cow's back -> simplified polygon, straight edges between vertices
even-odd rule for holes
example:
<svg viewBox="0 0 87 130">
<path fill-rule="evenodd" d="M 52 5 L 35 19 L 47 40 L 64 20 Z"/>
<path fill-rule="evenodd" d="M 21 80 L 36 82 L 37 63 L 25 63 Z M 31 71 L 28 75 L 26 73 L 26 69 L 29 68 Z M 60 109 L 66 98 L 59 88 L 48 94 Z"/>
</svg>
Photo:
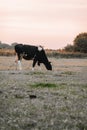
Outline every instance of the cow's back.
<svg viewBox="0 0 87 130">
<path fill-rule="evenodd" d="M 23 49 L 24 53 L 30 56 L 30 57 L 34 57 L 36 53 L 37 49 L 37 47 L 35 46 L 27 45 L 23 45 Z"/>
</svg>

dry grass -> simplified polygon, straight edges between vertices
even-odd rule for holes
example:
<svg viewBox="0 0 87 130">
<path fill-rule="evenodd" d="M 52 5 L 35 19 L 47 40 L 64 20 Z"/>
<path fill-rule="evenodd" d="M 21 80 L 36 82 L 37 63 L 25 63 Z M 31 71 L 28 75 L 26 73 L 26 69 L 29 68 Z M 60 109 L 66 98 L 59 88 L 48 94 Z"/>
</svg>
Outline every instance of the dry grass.
<svg viewBox="0 0 87 130">
<path fill-rule="evenodd" d="M 86 53 L 72 52 L 67 52 L 63 50 L 54 50 L 46 49 L 45 51 L 47 55 L 47 56 L 51 57 L 60 58 L 87 58 L 87 54 Z M 14 56 L 15 55 L 15 51 L 12 49 L 0 49 L 0 56 Z"/>
<path fill-rule="evenodd" d="M 3 130 L 86 130 L 87 128 L 87 59 L 62 59 L 50 58 L 50 61 L 52 61 L 53 69 L 53 71 L 47 71 L 43 65 L 41 65 L 41 70 L 36 66 L 35 70 L 33 73 L 31 70 L 32 61 L 24 61 L 24 59 L 22 63 L 23 67 L 23 71 L 19 71 L 15 70 L 16 67 L 14 61 L 15 57 L 11 57 L 0 57 L 0 129 Z"/>
<path fill-rule="evenodd" d="M 0 56 L 11 56 L 15 55 L 15 51 L 12 49 L 0 49 Z"/>
</svg>

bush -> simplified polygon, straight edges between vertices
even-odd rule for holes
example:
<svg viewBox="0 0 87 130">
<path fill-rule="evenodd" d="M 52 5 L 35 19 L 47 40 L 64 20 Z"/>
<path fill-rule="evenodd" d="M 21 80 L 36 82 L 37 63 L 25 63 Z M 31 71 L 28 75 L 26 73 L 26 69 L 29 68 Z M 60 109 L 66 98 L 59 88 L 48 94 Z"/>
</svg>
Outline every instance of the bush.
<svg viewBox="0 0 87 130">
<path fill-rule="evenodd" d="M 63 49 L 68 52 L 73 52 L 74 50 L 74 46 L 69 44 Z"/>
</svg>

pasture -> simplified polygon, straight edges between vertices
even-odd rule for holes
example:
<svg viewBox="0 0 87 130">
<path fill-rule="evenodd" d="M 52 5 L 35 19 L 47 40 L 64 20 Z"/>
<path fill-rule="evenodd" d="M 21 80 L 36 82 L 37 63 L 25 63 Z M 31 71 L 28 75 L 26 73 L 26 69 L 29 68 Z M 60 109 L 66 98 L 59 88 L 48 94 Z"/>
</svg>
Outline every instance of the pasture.
<svg viewBox="0 0 87 130">
<path fill-rule="evenodd" d="M 32 66 L 32 61 L 27 61 L 23 60 L 22 62 L 23 70 L 21 71 L 17 70 L 17 67 L 15 62 L 15 58 L 14 56 L 8 57 L 4 56 L 0 56 L 0 130 L 87 130 L 87 59 L 68 59 L 58 58 L 60 59 L 54 58 L 49 58 L 49 59 L 52 63 L 53 67 L 53 71 L 47 71 L 44 66 L 45 65 L 41 65 L 41 69 L 37 66 L 36 66 L 34 71 L 31 70 Z"/>
</svg>

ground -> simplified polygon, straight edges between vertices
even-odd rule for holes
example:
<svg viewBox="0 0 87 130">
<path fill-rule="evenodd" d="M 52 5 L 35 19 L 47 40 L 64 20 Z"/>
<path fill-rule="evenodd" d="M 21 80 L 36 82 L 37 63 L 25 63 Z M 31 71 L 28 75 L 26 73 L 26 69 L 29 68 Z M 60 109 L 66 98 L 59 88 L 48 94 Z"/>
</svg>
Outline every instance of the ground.
<svg viewBox="0 0 87 130">
<path fill-rule="evenodd" d="M 0 130 L 87 130 L 87 59 L 62 59 L 50 58 L 48 59 L 52 62 L 53 70 L 51 71 L 47 71 L 44 66 L 45 65 L 41 65 L 41 69 L 37 66 L 36 66 L 34 71 L 31 70 L 32 62 L 33 61 L 27 61 L 23 60 L 22 62 L 23 70 L 21 71 L 17 70 L 16 63 L 13 61 L 15 61 L 15 57 L 0 57 Z"/>
</svg>

